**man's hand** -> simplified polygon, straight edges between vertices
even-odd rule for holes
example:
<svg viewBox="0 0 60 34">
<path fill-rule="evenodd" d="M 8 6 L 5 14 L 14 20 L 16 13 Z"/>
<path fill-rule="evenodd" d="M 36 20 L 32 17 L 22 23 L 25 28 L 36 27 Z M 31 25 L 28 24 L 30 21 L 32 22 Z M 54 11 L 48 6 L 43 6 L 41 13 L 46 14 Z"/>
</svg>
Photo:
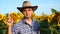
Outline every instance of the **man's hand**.
<svg viewBox="0 0 60 34">
<path fill-rule="evenodd" d="M 13 18 L 12 19 L 9 13 L 8 15 L 7 21 L 8 29 L 8 34 L 12 34 L 12 26 L 14 21 Z"/>
<path fill-rule="evenodd" d="M 13 18 L 11 18 L 10 14 L 8 14 L 7 23 L 8 27 L 12 26 L 14 21 Z"/>
</svg>

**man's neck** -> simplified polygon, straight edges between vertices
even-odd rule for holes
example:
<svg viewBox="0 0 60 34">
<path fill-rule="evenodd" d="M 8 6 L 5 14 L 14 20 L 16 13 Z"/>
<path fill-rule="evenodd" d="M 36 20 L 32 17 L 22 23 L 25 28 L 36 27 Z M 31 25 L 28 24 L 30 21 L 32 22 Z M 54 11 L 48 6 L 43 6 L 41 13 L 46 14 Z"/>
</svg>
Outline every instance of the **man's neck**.
<svg viewBox="0 0 60 34">
<path fill-rule="evenodd" d="M 26 20 L 31 21 L 29 20 L 33 20 L 30 18 L 26 18 Z"/>
<path fill-rule="evenodd" d="M 30 25 L 32 25 L 32 19 L 30 18 L 26 18 L 26 22 Z"/>
</svg>

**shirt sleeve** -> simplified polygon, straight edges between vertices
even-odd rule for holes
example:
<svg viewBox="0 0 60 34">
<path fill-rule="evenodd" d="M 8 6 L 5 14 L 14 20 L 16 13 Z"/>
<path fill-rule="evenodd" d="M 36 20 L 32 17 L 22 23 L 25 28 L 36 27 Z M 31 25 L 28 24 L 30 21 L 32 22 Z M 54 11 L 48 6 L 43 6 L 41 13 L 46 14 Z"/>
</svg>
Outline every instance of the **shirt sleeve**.
<svg viewBox="0 0 60 34">
<path fill-rule="evenodd" d="M 20 34 L 20 31 L 18 30 L 18 26 L 16 25 L 15 24 L 12 28 L 12 34 Z"/>
<path fill-rule="evenodd" d="M 35 29 L 36 27 L 38 31 L 37 30 L 37 34 L 40 34 L 40 29 L 39 31 L 40 27 L 40 25 L 37 20 L 35 24 L 36 25 Z"/>
</svg>

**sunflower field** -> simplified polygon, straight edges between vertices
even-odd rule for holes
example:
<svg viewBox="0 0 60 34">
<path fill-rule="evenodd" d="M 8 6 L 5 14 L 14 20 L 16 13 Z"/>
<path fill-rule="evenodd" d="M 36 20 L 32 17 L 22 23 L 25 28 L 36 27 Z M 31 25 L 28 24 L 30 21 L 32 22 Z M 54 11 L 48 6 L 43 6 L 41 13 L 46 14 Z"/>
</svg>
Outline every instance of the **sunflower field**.
<svg viewBox="0 0 60 34">
<path fill-rule="evenodd" d="M 51 9 L 52 14 L 48 15 L 47 15 L 43 13 L 41 14 L 43 15 L 37 16 L 37 15 L 33 13 L 32 16 L 33 19 L 37 20 L 40 25 L 41 26 L 37 29 L 39 29 L 41 34 L 60 34 L 60 11 L 54 10 L 56 9 Z M 8 30 L 7 28 L 7 24 L 8 12 L 7 14 L 3 15 L 5 14 L 0 14 L 0 34 L 7 34 Z M 14 19 L 14 21 L 13 25 L 17 23 L 24 17 L 22 13 L 18 12 L 13 12 L 9 14 L 11 15 L 10 16 Z"/>
</svg>

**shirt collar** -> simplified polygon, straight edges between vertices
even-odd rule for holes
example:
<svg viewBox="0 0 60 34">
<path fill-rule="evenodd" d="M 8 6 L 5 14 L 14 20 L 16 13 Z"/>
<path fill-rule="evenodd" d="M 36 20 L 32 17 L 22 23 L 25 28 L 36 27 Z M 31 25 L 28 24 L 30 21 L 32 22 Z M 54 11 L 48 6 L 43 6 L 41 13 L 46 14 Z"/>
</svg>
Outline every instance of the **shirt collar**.
<svg viewBox="0 0 60 34">
<path fill-rule="evenodd" d="M 23 24 L 29 24 L 28 25 L 30 24 L 26 23 L 26 21 L 24 17 L 22 20 Z M 34 20 L 35 19 L 31 18 L 32 20 L 32 27 L 34 24 Z M 31 26 L 31 25 L 30 25 L 30 26 Z"/>
<path fill-rule="evenodd" d="M 29 26 L 33 27 L 33 30 L 37 30 L 40 25 L 39 25 L 37 21 L 32 18 L 32 26 L 25 22 L 27 21 L 24 19 L 22 19 L 22 23 L 25 24 L 29 25 Z"/>
</svg>

